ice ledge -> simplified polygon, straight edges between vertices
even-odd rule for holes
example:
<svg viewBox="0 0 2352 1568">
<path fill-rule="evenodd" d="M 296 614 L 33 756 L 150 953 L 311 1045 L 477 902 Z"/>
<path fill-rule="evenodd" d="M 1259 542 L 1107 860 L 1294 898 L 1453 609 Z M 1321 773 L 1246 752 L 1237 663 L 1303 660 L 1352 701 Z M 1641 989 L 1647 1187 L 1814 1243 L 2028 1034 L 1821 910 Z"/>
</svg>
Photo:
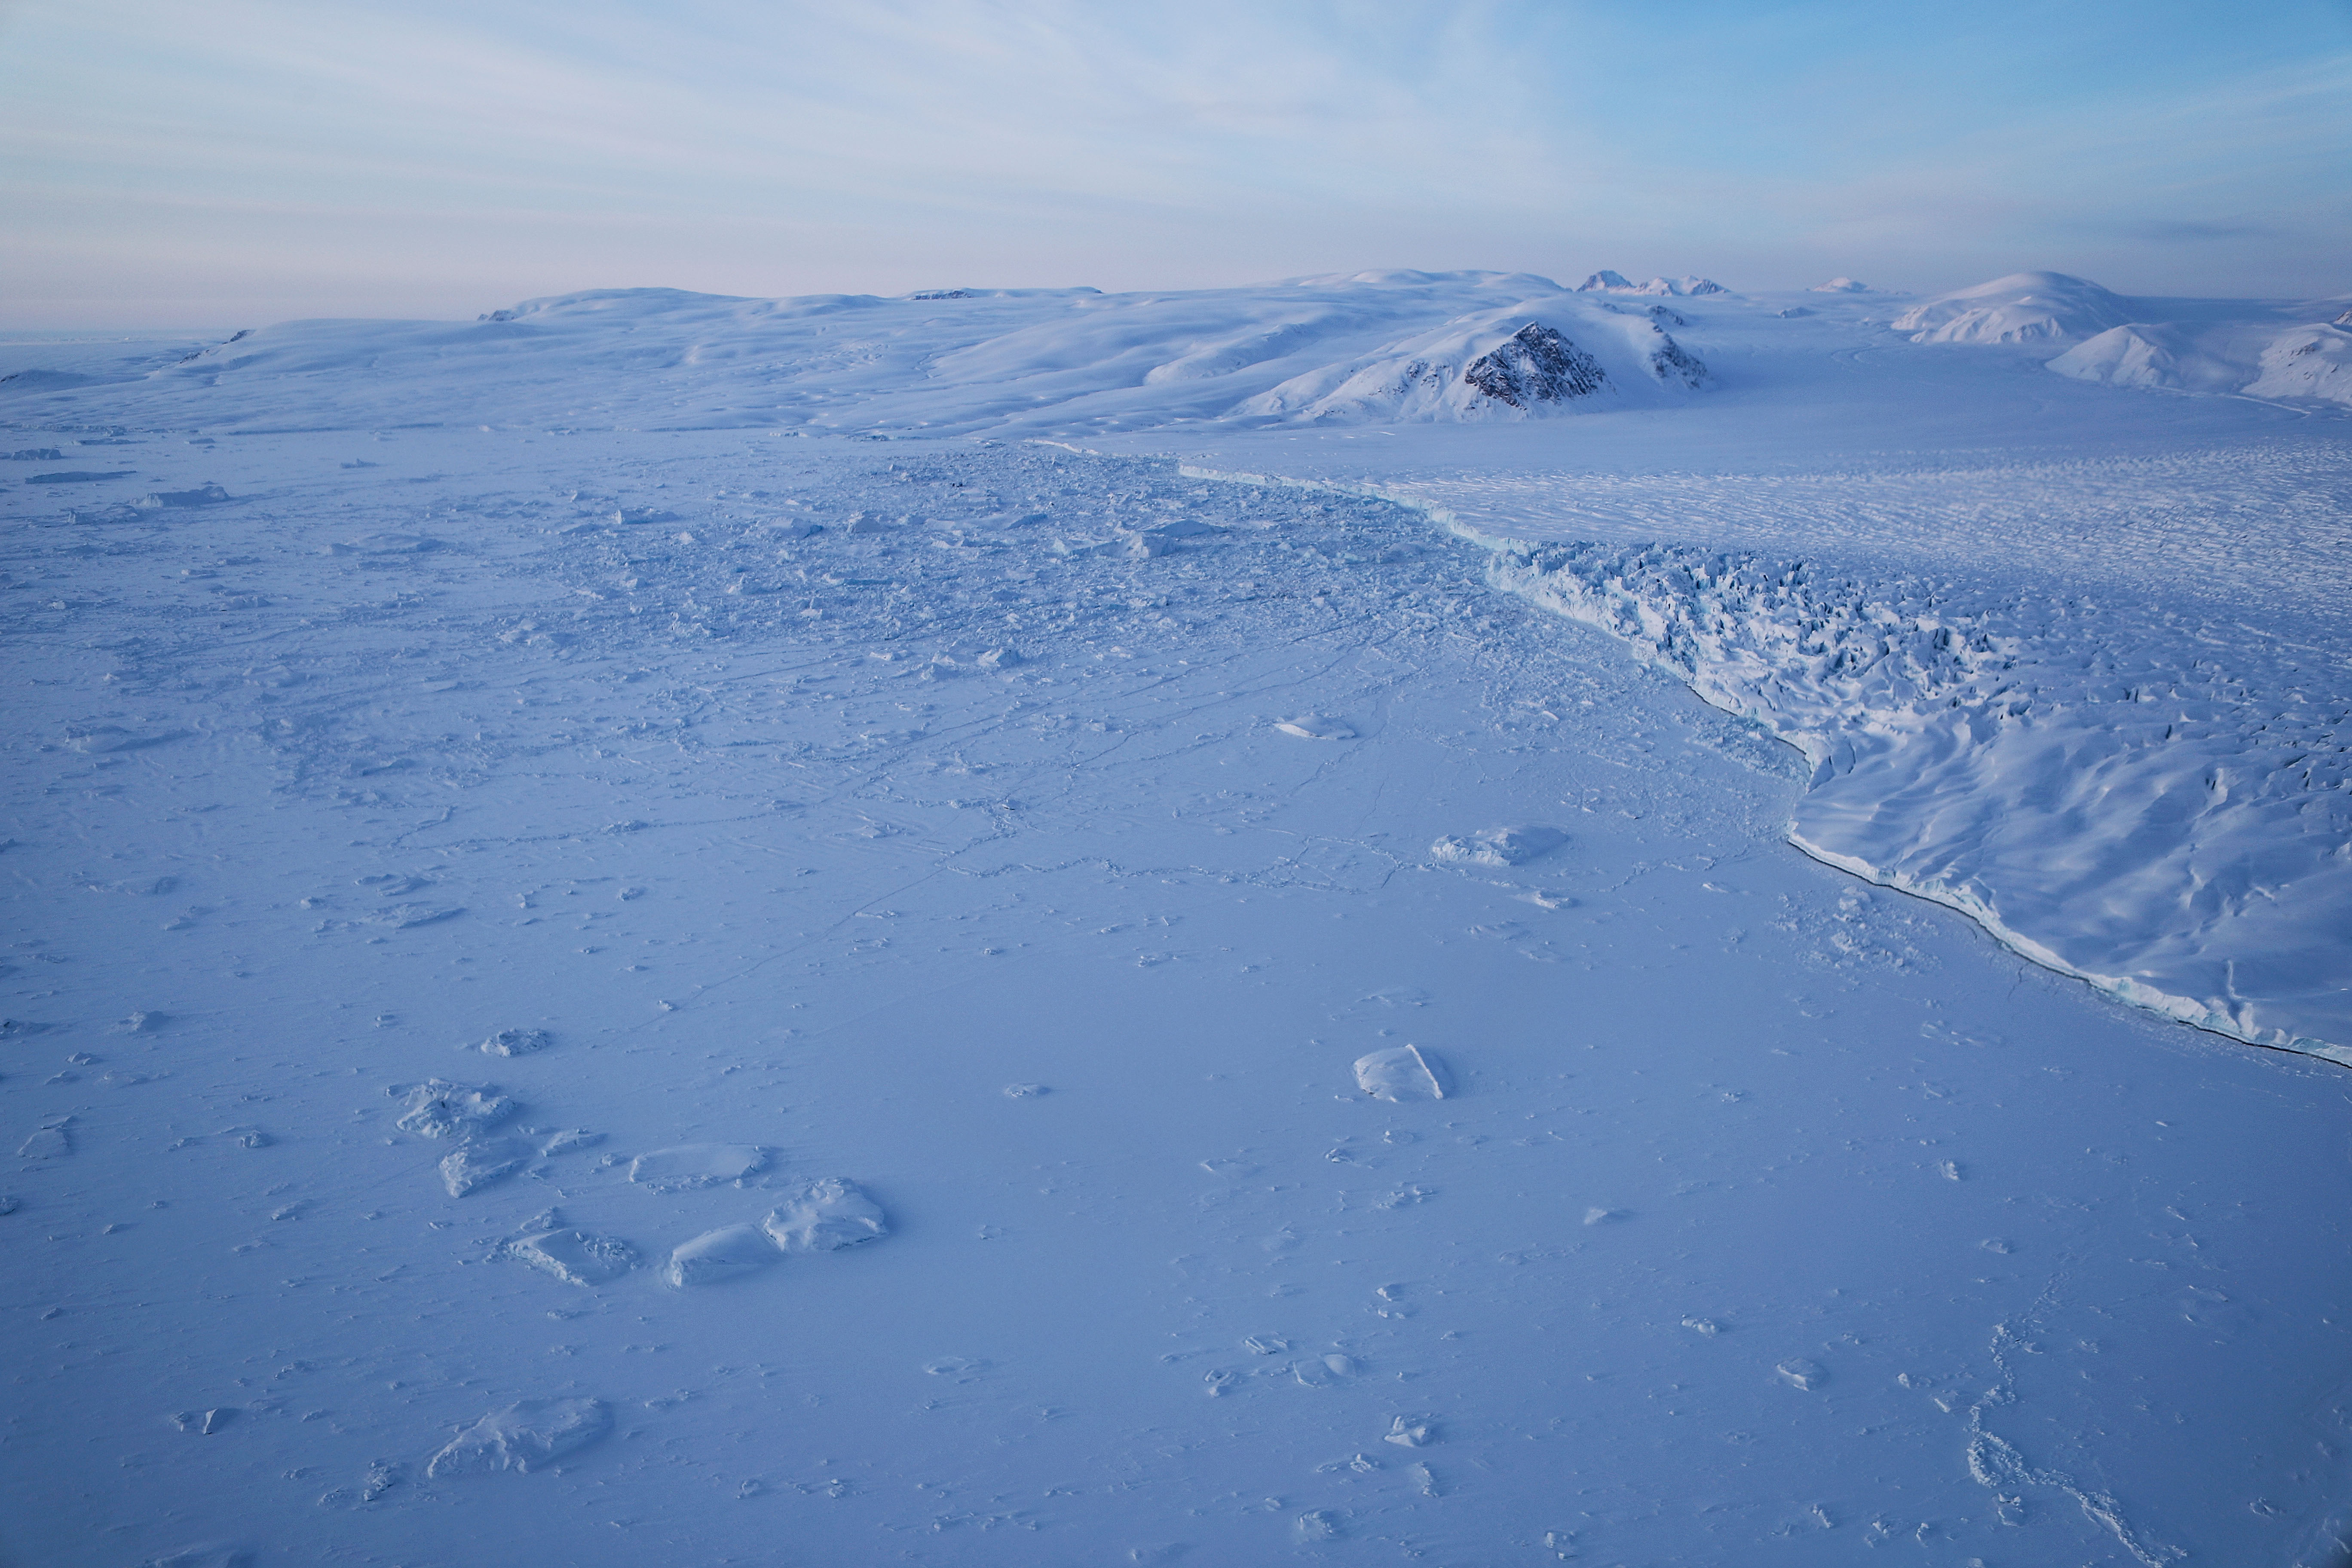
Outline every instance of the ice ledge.
<svg viewBox="0 0 2352 1568">
<path fill-rule="evenodd" d="M 1949 908 L 1977 921 L 2001 944 L 2037 965 L 2080 981 L 2126 1004 L 2165 1016 L 2180 1023 L 2259 1047 L 2315 1057 L 2352 1068 L 2352 1048 L 2284 1031 L 2250 1026 L 2192 998 L 2172 994 L 2129 977 L 2100 973 L 2072 963 L 2055 951 L 2007 925 L 1995 910 L 1964 889 L 1886 873 L 1862 859 L 1815 844 L 1792 826 L 1787 832 L 1788 842 L 1810 857 L 1867 881 Z"/>
</svg>

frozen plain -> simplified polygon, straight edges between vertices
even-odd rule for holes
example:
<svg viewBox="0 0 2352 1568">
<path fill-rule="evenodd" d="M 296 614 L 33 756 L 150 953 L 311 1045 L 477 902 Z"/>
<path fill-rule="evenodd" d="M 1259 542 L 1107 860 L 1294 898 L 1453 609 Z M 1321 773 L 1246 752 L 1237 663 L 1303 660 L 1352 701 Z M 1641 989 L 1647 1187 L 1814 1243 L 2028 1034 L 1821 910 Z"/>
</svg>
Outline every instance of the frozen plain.
<svg viewBox="0 0 2352 1568">
<path fill-rule="evenodd" d="M 883 1562 L 2325 1563 L 2352 1502 L 2352 1348 L 2341 1328 L 2348 1082 L 2336 1065 L 2185 1027 L 2019 959 L 1964 918 L 1800 856 L 1811 763 L 1692 691 L 1642 570 L 1560 578 L 1554 549 L 1695 551 L 1806 562 L 1833 606 L 1935 603 L 2021 647 L 2058 710 L 2212 660 L 2270 728 L 2229 728 L 2245 756 L 2295 716 L 2343 744 L 2344 421 L 2332 405 L 2085 384 L 2042 367 L 2072 340 L 1913 344 L 1885 300 L 1647 297 L 1395 275 L 1227 296 L 835 302 L 824 353 L 758 345 L 743 300 L 598 296 L 555 345 L 496 323 L 272 328 L 247 366 L 173 363 L 206 345 L 10 344 L 49 382 L 13 394 L 6 510 L 14 675 L 8 1061 L 6 1501 L 0 1552 L 21 1563 Z M 1391 363 L 1470 353 L 1528 318 L 1587 343 L 1624 395 L 1540 420 L 1276 399 L 1391 384 Z M 835 1175 L 873 1194 L 890 1234 L 837 1252 L 767 1253 L 738 1232 Z M 2297 1020 L 2341 1007 L 2340 926 L 2210 931 L 2305 977 L 2270 1000 Z M 497 1090 L 472 1168 L 395 1123 L 433 1079 Z M 1411 1041 L 1451 1071 L 1448 1099 L 1390 1103 L 1360 1093 L 1353 1061 Z M 1699 388 L 1639 381 L 1652 301 L 1711 374 Z M 1895 709 L 1813 682 L 1816 730 Z M 2326 873 L 2261 811 L 2230 827 Z M 2323 777 L 2284 809 L 2343 809 Z"/>
</svg>

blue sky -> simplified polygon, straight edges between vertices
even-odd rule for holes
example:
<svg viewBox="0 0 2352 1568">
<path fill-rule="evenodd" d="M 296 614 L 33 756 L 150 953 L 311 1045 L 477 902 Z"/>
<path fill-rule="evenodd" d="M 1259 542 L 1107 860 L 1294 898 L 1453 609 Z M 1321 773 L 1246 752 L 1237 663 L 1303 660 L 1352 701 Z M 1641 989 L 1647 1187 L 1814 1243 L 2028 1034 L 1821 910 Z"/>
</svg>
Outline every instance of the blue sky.
<svg viewBox="0 0 2352 1568">
<path fill-rule="evenodd" d="M 1838 272 L 1924 291 L 2034 266 L 2082 273 L 2126 292 L 2309 295 L 2352 291 L 2352 0 L 2040 0 L 2039 4 L 1681 3 L 1034 0 L 345 2 L 331 0 L 0 0 L 0 326 L 231 325 L 312 314 L 466 316 L 535 294 L 639 284 L 763 294 L 981 286 L 1205 287 L 1370 267 L 1709 274 L 1738 289 L 1801 287 Z"/>
</svg>

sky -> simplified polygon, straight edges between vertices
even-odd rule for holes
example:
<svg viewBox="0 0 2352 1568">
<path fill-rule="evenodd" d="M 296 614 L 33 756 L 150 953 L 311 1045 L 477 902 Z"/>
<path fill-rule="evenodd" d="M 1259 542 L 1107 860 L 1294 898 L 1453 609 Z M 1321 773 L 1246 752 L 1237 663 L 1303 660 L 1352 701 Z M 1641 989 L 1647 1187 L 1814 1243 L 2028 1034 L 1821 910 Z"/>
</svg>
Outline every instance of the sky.
<svg viewBox="0 0 2352 1568">
<path fill-rule="evenodd" d="M 1707 275 L 1740 290 L 1802 288 L 1838 274 L 1926 293 L 2033 267 L 2079 273 L 2126 293 L 2305 297 L 2352 292 L 2352 0 L 1984 0 L 1960 6 L 1868 0 L 0 0 L 0 329 L 225 327 L 319 315 L 453 318 L 581 288 L 661 286 L 756 296 L 978 287 L 1211 288 L 1370 268 Z"/>
</svg>

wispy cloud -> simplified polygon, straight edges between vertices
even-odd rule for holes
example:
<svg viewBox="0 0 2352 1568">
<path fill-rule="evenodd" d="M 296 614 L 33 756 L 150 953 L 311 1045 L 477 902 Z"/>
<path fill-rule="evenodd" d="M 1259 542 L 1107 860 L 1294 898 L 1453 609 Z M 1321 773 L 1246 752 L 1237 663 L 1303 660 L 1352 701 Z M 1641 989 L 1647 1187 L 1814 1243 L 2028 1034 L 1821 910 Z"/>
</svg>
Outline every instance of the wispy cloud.
<svg viewBox="0 0 2352 1568">
<path fill-rule="evenodd" d="M 2185 0 L 2152 0 L 2127 17 L 2091 0 L 2000 0 L 1937 19 L 1848 0 L 1762 5 L 1688 0 L 1668 15 L 1568 0 L 1196 0 L 1186 7 L 1106 6 L 1091 0 L 0 0 L 0 193 L 43 242 L 0 261 L 14 307 L 110 291 L 245 288 L 238 309 L 458 310 L 534 291 L 608 282 L 663 282 L 737 291 L 883 290 L 947 280 L 1162 286 L 1381 264 L 1728 271 L 1756 284 L 2002 264 L 2089 265 L 2147 246 L 2153 273 L 2126 287 L 2210 286 L 2258 250 L 2273 290 L 2345 238 L 2352 26 L 2322 0 L 2221 20 Z"/>
</svg>

